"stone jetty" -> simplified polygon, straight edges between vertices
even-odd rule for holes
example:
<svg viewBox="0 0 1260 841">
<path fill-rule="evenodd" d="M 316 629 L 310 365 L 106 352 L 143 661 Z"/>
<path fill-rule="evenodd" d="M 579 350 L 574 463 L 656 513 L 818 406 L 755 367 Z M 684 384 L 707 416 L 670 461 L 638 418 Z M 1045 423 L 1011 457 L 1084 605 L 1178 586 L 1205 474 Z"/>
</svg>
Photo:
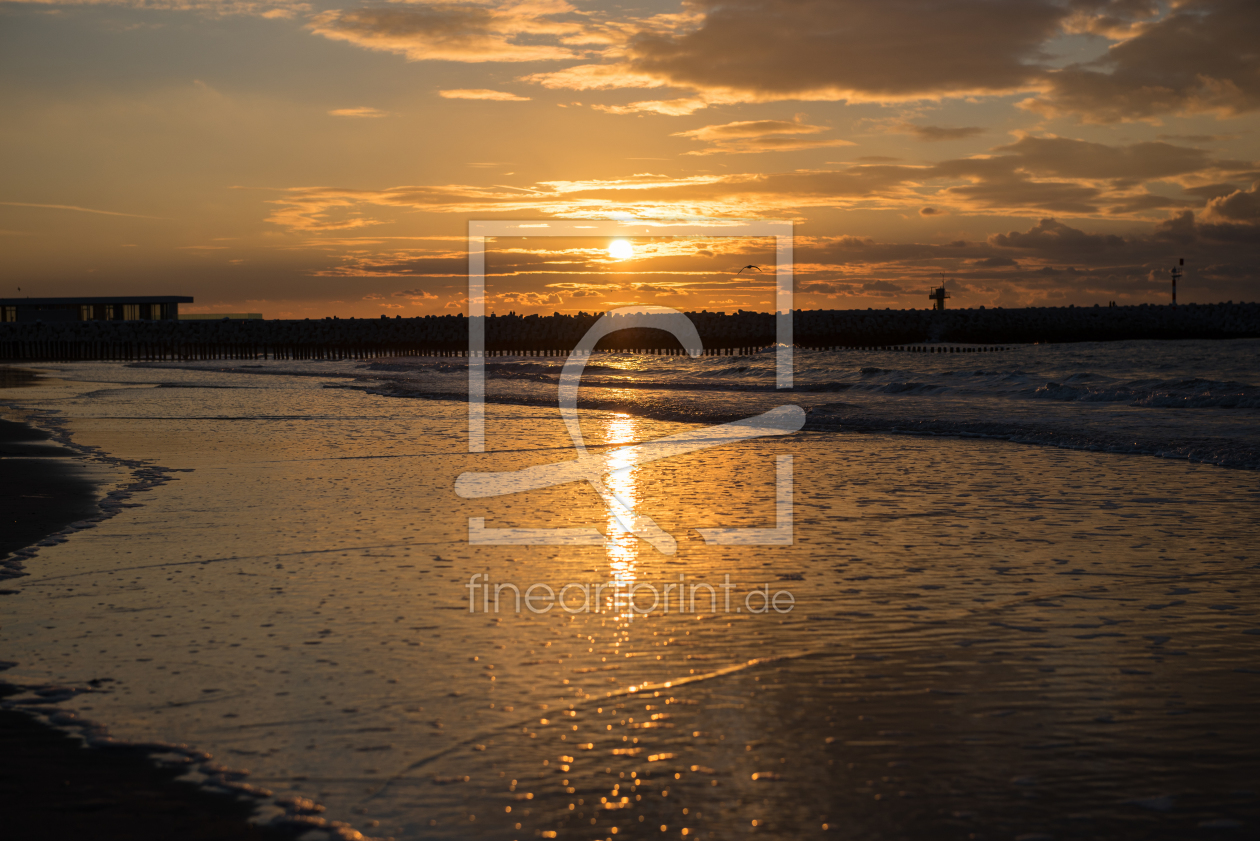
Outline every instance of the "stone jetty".
<svg viewBox="0 0 1260 841">
<path fill-rule="evenodd" d="M 0 323 L 0 361 L 284 359 L 341 359 L 404 355 L 466 356 L 470 320 L 460 314 L 416 318 L 186 321 L 95 321 L 52 323 Z M 1150 340 L 1260 338 L 1260 303 L 1227 303 L 1202 305 L 929 310 L 829 310 L 795 311 L 791 314 L 794 345 L 807 349 L 885 348 L 912 351 L 948 350 L 964 344 L 983 351 L 1017 344 L 1146 339 Z M 484 319 L 486 355 L 565 356 L 599 317 L 598 312 L 566 315 L 493 315 Z M 708 354 L 748 354 L 775 344 L 777 319 L 789 316 L 742 311 L 734 314 L 689 312 Z M 660 354 L 684 352 L 674 336 L 652 327 L 615 331 L 600 341 L 598 350 Z"/>
</svg>

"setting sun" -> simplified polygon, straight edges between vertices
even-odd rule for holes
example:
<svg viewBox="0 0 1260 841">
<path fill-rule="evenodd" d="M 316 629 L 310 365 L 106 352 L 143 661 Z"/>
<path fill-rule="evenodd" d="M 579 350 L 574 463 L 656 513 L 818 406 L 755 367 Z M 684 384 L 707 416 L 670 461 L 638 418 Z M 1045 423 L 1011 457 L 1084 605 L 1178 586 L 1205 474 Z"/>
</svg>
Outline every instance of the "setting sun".
<svg viewBox="0 0 1260 841">
<path fill-rule="evenodd" d="M 634 255 L 634 246 L 628 241 L 619 239 L 612 242 L 607 249 L 609 254 L 613 259 L 620 260 L 631 259 Z"/>
</svg>

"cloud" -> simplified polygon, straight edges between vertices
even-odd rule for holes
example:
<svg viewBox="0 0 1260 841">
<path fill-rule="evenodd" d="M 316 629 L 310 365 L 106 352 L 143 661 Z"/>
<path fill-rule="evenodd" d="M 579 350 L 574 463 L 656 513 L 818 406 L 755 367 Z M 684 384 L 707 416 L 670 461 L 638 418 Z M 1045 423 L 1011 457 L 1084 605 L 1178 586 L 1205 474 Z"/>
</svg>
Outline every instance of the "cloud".
<svg viewBox="0 0 1260 841">
<path fill-rule="evenodd" d="M 591 106 L 596 110 L 614 114 L 655 113 L 670 116 L 685 116 L 708 107 L 710 102 L 703 98 L 690 97 L 670 100 L 652 100 L 632 102 L 626 105 L 608 105 L 598 104 Z"/>
<path fill-rule="evenodd" d="M 522 306 L 529 306 L 560 305 L 564 303 L 561 295 L 554 293 L 544 293 L 523 291 L 505 293 L 495 296 L 501 302 L 507 304 L 514 304 Z"/>
<path fill-rule="evenodd" d="M 62 210 L 92 214 L 148 219 L 156 219 L 160 217 L 95 209 L 71 205 L 0 201 L 0 206 L 20 207 Z"/>
<path fill-rule="evenodd" d="M 438 296 L 425 290 L 417 289 L 402 290 L 392 293 L 392 297 L 403 297 L 412 299 L 412 303 L 418 303 L 425 300 L 437 300 Z"/>
<path fill-rule="evenodd" d="M 774 216 L 796 216 L 810 208 L 879 209 L 924 215 L 985 213 L 1035 217 L 1162 218 L 1162 211 L 1196 207 L 1239 190 L 1223 179 L 1239 177 L 1241 162 L 1220 160 L 1202 150 L 1163 143 L 1103 144 L 1067 138 L 1026 136 L 986 154 L 922 164 L 866 163 L 776 172 L 712 172 L 684 177 L 642 174 L 619 178 L 539 182 L 528 186 L 418 185 L 377 190 L 319 187 L 294 189 L 275 199 L 271 221 L 289 229 L 316 232 L 385 224 L 412 210 L 452 214 L 505 213 L 614 219 L 671 219 Z M 808 128 L 801 133 L 756 135 L 755 131 L 808 125 L 784 121 L 716 124 L 693 130 L 709 137 L 735 136 L 730 140 L 709 141 L 720 152 L 765 151 L 827 141 Z M 1169 194 L 1179 184 L 1213 186 L 1209 194 Z"/>
<path fill-rule="evenodd" d="M 1260 108 L 1260 53 L 1253 49 L 1254 33 L 1260 30 L 1260 6 L 1252 0 L 1177 0 L 1167 5 L 1146 0 L 1025 0 L 1015 3 L 986 0 L 889 0 L 875 5 L 864 0 L 694 0 L 690 15 L 670 26 L 627 20 L 602 53 L 608 60 L 522 77 L 547 87 L 586 90 L 669 87 L 681 89 L 710 104 L 798 99 L 888 103 L 1029 93 L 1022 107 L 1087 122 L 1151 119 L 1165 113 L 1213 112 L 1231 116 Z M 1085 34 L 1107 40 L 1107 53 L 1097 60 L 1056 67 L 1051 52 L 1055 38 Z M 899 128 L 926 141 L 963 139 L 980 133 L 981 128 L 903 125 Z M 649 110 L 613 105 L 622 113 Z"/>
<path fill-rule="evenodd" d="M 369 107 L 359 107 L 355 108 L 336 109 L 328 111 L 329 115 L 334 116 L 358 118 L 377 118 L 389 116 L 389 112 Z"/>
<path fill-rule="evenodd" d="M 1025 102 L 1025 107 L 1052 116 L 1069 116 L 1085 122 L 1106 123 L 1129 120 L 1149 119 L 1161 114 L 1211 112 L 1229 116 L 1260 109 L 1260 51 L 1255 50 L 1256 33 L 1260 31 L 1260 5 L 1251 0 L 1179 0 L 1164 17 L 1152 21 L 1147 9 L 1127 27 L 1117 28 L 1106 23 L 1122 6 L 1112 3 L 1099 14 L 1095 30 L 1115 40 L 1104 57 L 1094 62 L 1072 65 L 1047 74 L 1048 91 Z"/>
<path fill-rule="evenodd" d="M 487 100 L 502 101 L 529 101 L 531 97 L 521 96 L 516 94 L 488 89 L 453 89 L 449 90 L 440 90 L 439 94 L 442 98 L 455 99 Z"/>
<path fill-rule="evenodd" d="M 757 120 L 753 121 L 742 121 L 704 127 L 676 133 L 671 136 L 685 137 L 693 139 L 711 141 L 748 138 L 779 134 L 812 134 L 830 130 L 826 127 L 810 125 L 798 121 L 774 120 Z"/>
<path fill-rule="evenodd" d="M 1004 3 L 987 0 L 889 0 L 875 5 L 864 0 L 700 0 L 694 6 L 705 14 L 697 27 L 679 34 L 649 34 L 630 40 L 623 66 L 631 73 L 679 87 L 733 94 L 755 101 L 789 98 L 887 102 L 1027 90 L 1037 88 L 1041 72 L 1036 65 L 1044 41 L 1056 34 L 1067 9 L 1049 0 Z"/>
<path fill-rule="evenodd" d="M 724 143 L 705 150 L 693 150 L 686 155 L 735 154 L 776 151 L 793 151 L 822 148 L 830 148 L 855 145 L 852 141 L 841 139 L 806 140 L 771 136 L 747 141 Z"/>
<path fill-rule="evenodd" d="M 843 285 L 826 282 L 808 282 L 800 285 L 797 293 L 812 294 L 825 294 L 832 295 L 843 292 L 848 292 L 853 288 L 849 285 Z"/>
<path fill-rule="evenodd" d="M 1207 168 L 1212 155 L 1205 150 L 1159 142 L 1145 142 L 1115 146 L 1055 136 L 1041 137 L 1026 135 L 1014 143 L 996 147 L 993 151 L 1018 155 L 1020 168 L 1030 173 L 1060 177 L 1092 179 L 1134 179 L 1147 180 L 1185 174 Z"/>
<path fill-rule="evenodd" d="M 792 121 L 780 120 L 766 120 L 742 121 L 708 126 L 676 133 L 672 136 L 712 142 L 713 146 L 707 149 L 688 152 L 689 155 L 748 153 L 772 151 L 783 151 L 854 145 L 851 141 L 840 139 L 802 139 L 797 135 L 808 135 L 828 131 L 829 127 L 810 125 L 798 119 Z"/>
<path fill-rule="evenodd" d="M 919 215 L 924 217 L 942 215 L 945 211 L 929 206 L 927 206 L 922 208 L 918 211 Z"/>
<path fill-rule="evenodd" d="M 972 137 L 987 132 L 984 127 L 946 127 L 917 125 L 903 122 L 896 125 L 894 129 L 898 133 L 912 134 L 920 140 L 930 142 L 956 140 Z"/>
<path fill-rule="evenodd" d="M 165 11 L 195 11 L 209 16 L 220 17 L 239 15 L 251 15 L 271 19 L 287 19 L 310 10 L 310 4 L 288 0 L 12 0 L 12 2 L 44 6 L 113 6 L 144 10 Z"/>
<path fill-rule="evenodd" d="M 1236 139 L 1240 136 L 1236 134 L 1168 134 L 1162 133 L 1157 135 L 1157 140 L 1182 142 L 1191 143 L 1203 143 L 1218 142 Z"/>
<path fill-rule="evenodd" d="M 331 39 L 345 41 L 364 48 L 401 54 L 414 61 L 435 60 L 476 63 L 487 62 L 518 62 L 577 58 L 582 54 L 561 41 L 580 42 L 584 27 L 580 21 L 556 19 L 571 15 L 577 10 L 564 0 L 518 0 L 491 5 L 472 2 L 416 2 L 403 5 L 371 6 L 346 10 L 330 10 L 316 15 L 309 27 L 315 33 Z"/>
<path fill-rule="evenodd" d="M 1235 191 L 1229 194 L 1214 198 L 1208 202 L 1205 214 L 1206 218 L 1260 225 L 1260 181 L 1256 181 L 1249 189 Z"/>
<path fill-rule="evenodd" d="M 1077 254 L 1125 246 L 1124 237 L 1107 234 L 1090 234 L 1070 227 L 1052 218 L 1044 218 L 1027 232 L 1013 231 L 1007 234 L 995 234 L 988 237 L 989 244 L 999 248 L 1027 249 L 1043 252 L 1059 252 L 1070 251 Z"/>
<path fill-rule="evenodd" d="M 586 64 L 570 67 L 562 70 L 532 74 L 519 77 L 518 81 L 535 83 L 551 89 L 580 90 L 606 90 L 636 88 L 658 88 L 666 85 L 665 81 L 650 74 L 638 72 L 623 64 Z"/>
<path fill-rule="evenodd" d="M 1182 245 L 1188 245 L 1193 243 L 1199 238 L 1194 213 L 1190 211 L 1185 211 L 1158 224 L 1155 229 L 1154 236 L 1156 240 L 1170 242 Z"/>
</svg>

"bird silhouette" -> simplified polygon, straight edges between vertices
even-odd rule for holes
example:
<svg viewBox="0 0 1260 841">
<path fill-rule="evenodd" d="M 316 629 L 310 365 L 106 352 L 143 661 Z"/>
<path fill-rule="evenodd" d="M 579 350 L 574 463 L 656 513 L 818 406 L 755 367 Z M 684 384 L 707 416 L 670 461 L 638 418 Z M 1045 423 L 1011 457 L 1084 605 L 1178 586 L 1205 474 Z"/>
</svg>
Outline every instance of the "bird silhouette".
<svg viewBox="0 0 1260 841">
<path fill-rule="evenodd" d="M 757 266 L 752 264 L 744 266 L 736 273 L 740 273 L 747 269 L 751 269 L 759 272 L 763 271 Z"/>
</svg>

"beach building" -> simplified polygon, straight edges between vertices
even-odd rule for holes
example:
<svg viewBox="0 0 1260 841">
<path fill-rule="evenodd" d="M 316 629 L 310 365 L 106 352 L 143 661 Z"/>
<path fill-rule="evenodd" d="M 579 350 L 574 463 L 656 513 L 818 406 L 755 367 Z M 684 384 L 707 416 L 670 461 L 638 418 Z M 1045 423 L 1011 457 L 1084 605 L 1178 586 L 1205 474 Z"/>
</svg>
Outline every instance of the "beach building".
<svg viewBox="0 0 1260 841">
<path fill-rule="evenodd" d="M 192 296 L 130 296 L 126 297 L 92 297 L 6 298 L 0 299 L 0 322 L 34 323 L 39 322 L 178 320 L 178 305 L 195 302 Z"/>
</svg>

